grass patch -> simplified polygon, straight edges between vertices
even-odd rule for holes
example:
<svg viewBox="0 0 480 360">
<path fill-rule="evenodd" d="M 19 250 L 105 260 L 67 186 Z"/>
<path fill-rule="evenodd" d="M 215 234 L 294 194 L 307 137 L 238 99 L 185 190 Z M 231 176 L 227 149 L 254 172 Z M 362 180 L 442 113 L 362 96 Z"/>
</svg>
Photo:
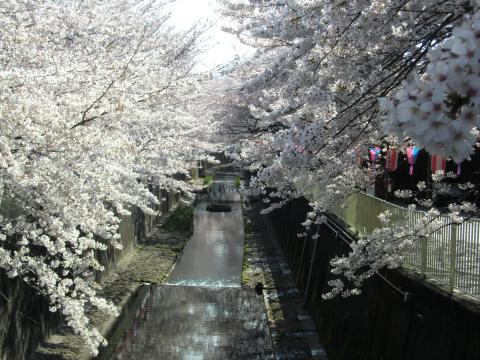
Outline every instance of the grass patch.
<svg viewBox="0 0 480 360">
<path fill-rule="evenodd" d="M 193 224 L 193 219 L 194 211 L 193 207 L 182 204 L 179 204 L 175 210 L 170 215 L 165 222 L 161 227 L 163 230 L 170 231 L 191 231 Z"/>
<path fill-rule="evenodd" d="M 204 177 L 203 180 L 203 185 L 209 185 L 213 180 L 213 176 L 209 175 L 208 175 Z"/>
<path fill-rule="evenodd" d="M 250 248 L 248 244 L 246 242 L 244 245 L 244 253 L 242 267 L 242 285 L 244 285 L 244 286 L 249 284 L 251 280 L 248 274 L 247 273 L 249 269 L 249 264 L 247 260 L 247 254 L 251 253 L 250 252 Z"/>
<path fill-rule="evenodd" d="M 185 245 L 185 244 L 185 243 L 172 248 L 172 251 L 178 256 L 182 251 Z"/>
</svg>

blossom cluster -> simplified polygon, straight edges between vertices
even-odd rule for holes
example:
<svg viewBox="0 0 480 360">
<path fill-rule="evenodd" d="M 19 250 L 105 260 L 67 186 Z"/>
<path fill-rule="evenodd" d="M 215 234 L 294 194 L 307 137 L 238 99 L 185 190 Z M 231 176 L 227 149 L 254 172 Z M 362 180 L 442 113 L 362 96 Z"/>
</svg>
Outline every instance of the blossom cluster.
<svg viewBox="0 0 480 360">
<path fill-rule="evenodd" d="M 223 0 L 223 11 L 228 20 L 224 28 L 258 50 L 254 58 L 243 62 L 227 77 L 230 96 L 224 100 L 224 111 L 219 113 L 223 134 L 234 136 L 237 146 L 232 148 L 235 157 L 256 174 L 245 194 L 266 197 L 267 211 L 282 205 L 290 199 L 303 196 L 310 199 L 313 210 L 310 225 L 324 220 L 324 213 L 340 208 L 349 194 L 367 189 L 381 169 L 379 161 L 357 154 L 356 149 L 365 149 L 385 141 L 398 147 L 407 135 L 419 149 L 424 146 L 431 154 L 451 158 L 457 162 L 468 158 L 478 134 L 478 101 L 479 81 L 478 5 L 476 1 L 394 0 L 359 1 L 319 0 L 256 1 L 252 0 L 229 1 Z M 400 262 L 398 253 L 410 245 L 395 237 L 397 228 L 386 222 L 366 243 L 352 244 L 351 257 L 337 260 L 336 271 L 349 275 L 349 270 L 369 276 L 384 266 L 397 266 Z M 433 204 L 429 198 L 419 198 L 410 190 L 399 190 L 398 195 L 430 208 Z M 406 236 L 411 242 L 422 237 L 414 232 Z M 337 287 L 337 292 L 353 294 L 350 289 Z M 353 279 L 353 285 L 363 283 L 363 278 Z M 426 189 L 420 184 L 419 192 Z"/>
<path fill-rule="evenodd" d="M 123 0 L 98 1 L 92 0 L 55 1 L 47 0 L 0 0 L 2 30 L 0 34 L 0 186 L 1 213 L 5 216 L 0 217 L 0 266 L 11 277 L 17 277 L 35 288 L 48 299 L 52 311 L 60 311 L 74 331 L 84 339 L 94 354 L 104 340 L 85 314 L 86 307 L 92 306 L 109 313 L 116 313 L 115 306 L 98 296 L 94 273 L 103 269 L 94 255 L 111 247 L 121 248 L 118 230 L 121 217 L 127 215 L 134 206 L 152 215 L 159 200 L 149 190 L 150 185 L 171 189 L 188 189 L 188 184 L 175 180 L 174 174 L 185 173 L 212 148 L 208 139 L 213 127 L 208 113 L 199 106 L 201 87 L 208 77 L 191 72 L 198 50 L 199 29 L 193 28 L 184 32 L 173 32 L 166 24 L 167 17 L 163 2 Z M 9 203 L 19 210 L 15 213 L 6 211 Z"/>
<path fill-rule="evenodd" d="M 402 89 L 396 94 L 393 102 L 382 99 L 382 104 L 387 113 L 386 118 L 386 132 L 396 134 L 401 138 L 407 135 L 432 154 L 436 154 L 452 158 L 455 162 L 460 162 L 468 157 L 472 152 L 476 142 L 476 137 L 473 130 L 480 126 L 480 62 L 480 10 L 475 7 L 475 12 L 470 16 L 466 17 L 462 24 L 454 28 L 450 37 L 429 50 L 429 64 L 425 72 L 421 76 L 414 72 L 402 85 Z"/>
</svg>

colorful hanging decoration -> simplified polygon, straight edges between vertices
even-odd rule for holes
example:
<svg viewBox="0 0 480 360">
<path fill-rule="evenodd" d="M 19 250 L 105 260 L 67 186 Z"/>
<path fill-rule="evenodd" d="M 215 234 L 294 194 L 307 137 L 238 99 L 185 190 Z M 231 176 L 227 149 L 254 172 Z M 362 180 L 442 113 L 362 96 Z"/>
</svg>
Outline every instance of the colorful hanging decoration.
<svg viewBox="0 0 480 360">
<path fill-rule="evenodd" d="M 434 173 L 440 170 L 446 171 L 446 159 L 445 159 L 438 155 L 432 155 L 431 158 L 431 169 L 432 173 Z"/>
<path fill-rule="evenodd" d="M 373 147 L 372 147 L 369 149 L 370 159 L 372 163 L 372 164 L 376 162 L 377 161 L 379 157 L 381 152 L 381 148 L 377 146 Z"/>
<path fill-rule="evenodd" d="M 410 166 L 409 173 L 409 175 L 413 175 L 414 165 L 416 161 L 420 150 L 418 147 L 414 146 L 408 146 L 406 150 L 407 155 L 407 159 Z"/>
<path fill-rule="evenodd" d="M 385 170 L 388 172 L 393 172 L 397 169 L 398 163 L 398 150 L 395 148 L 389 147 L 387 150 L 385 162 Z"/>
<path fill-rule="evenodd" d="M 375 162 L 378 160 L 381 153 L 381 148 L 377 146 L 375 146 L 369 148 L 369 154 L 371 165 L 369 169 L 369 181 L 372 186 L 374 186 L 375 180 Z"/>
</svg>

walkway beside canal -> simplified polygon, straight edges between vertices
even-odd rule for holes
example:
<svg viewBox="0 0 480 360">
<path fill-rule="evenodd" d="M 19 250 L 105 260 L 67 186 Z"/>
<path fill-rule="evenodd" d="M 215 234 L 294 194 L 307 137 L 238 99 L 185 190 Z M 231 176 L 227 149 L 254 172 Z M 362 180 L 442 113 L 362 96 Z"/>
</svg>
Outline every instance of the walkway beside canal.
<svg viewBox="0 0 480 360">
<path fill-rule="evenodd" d="M 327 360 L 328 358 L 324 347 L 321 343 L 314 323 L 311 317 L 304 308 L 305 299 L 296 286 L 296 282 L 289 267 L 288 262 L 276 237 L 267 216 L 260 215 L 258 209 L 254 206 L 247 205 L 244 209 L 245 233 L 245 260 L 243 276 L 244 285 L 253 286 L 260 281 L 265 287 L 263 292 L 271 336 L 277 360 L 285 359 L 306 360 Z"/>
</svg>

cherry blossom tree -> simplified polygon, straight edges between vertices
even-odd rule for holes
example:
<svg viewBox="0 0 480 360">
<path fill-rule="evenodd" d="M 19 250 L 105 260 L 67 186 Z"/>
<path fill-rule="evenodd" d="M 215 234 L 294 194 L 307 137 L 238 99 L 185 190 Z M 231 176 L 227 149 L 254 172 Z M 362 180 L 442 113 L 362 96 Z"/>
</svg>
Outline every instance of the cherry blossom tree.
<svg viewBox="0 0 480 360">
<path fill-rule="evenodd" d="M 89 322 L 84 310 L 91 305 L 111 314 L 117 313 L 115 306 L 97 295 L 97 285 L 92 274 L 104 267 L 95 259 L 95 251 L 104 251 L 110 246 L 121 248 L 117 231 L 121 215 L 127 215 L 133 205 L 150 214 L 158 200 L 148 190 L 149 184 L 172 189 L 188 189 L 188 185 L 175 180 L 172 175 L 188 171 L 199 159 L 206 157 L 212 125 L 208 113 L 196 111 L 205 77 L 192 72 L 198 50 L 200 28 L 195 27 L 185 32 L 179 32 L 167 26 L 163 1 L 100 0 L 74 0 L 64 1 L 42 0 L 0 0 L 0 119 L 0 200 L 13 202 L 20 209 L 21 215 L 0 217 L 0 266 L 11 277 L 17 277 L 35 288 L 49 300 L 51 311 L 61 311 L 68 323 L 85 341 L 94 355 L 105 340 Z"/>
<path fill-rule="evenodd" d="M 269 205 L 267 211 L 281 206 L 293 197 L 310 196 L 313 210 L 304 223 L 307 229 L 326 220 L 324 214 L 338 206 L 348 195 L 367 187 L 373 174 L 381 170 L 377 164 L 364 168 L 358 166 L 355 150 L 383 143 L 402 148 L 405 138 L 431 153 L 460 162 L 473 153 L 480 123 L 477 104 L 479 87 L 479 27 L 480 5 L 479 1 L 395 0 L 362 1 L 288 0 L 237 1 L 223 1 L 223 11 L 228 20 L 225 28 L 258 50 L 254 59 L 243 63 L 229 81 L 235 81 L 237 90 L 224 105 L 235 109 L 235 116 L 225 116 L 224 132 L 235 129 L 238 139 L 237 158 L 257 171 L 246 193 L 250 195 L 262 195 Z M 328 295 L 357 293 L 363 281 L 385 267 L 398 267 L 405 251 L 417 240 L 445 226 L 435 221 L 441 211 L 432 207 L 417 227 L 409 229 L 391 224 L 391 214 L 381 214 L 382 227 L 351 245 L 351 255 L 333 260 L 333 271 L 351 283 L 349 288 L 341 279 L 332 282 L 333 290 Z M 461 201 L 449 207 L 452 222 L 462 221 L 467 213 L 477 212 L 475 204 Z M 477 190 L 478 184 L 464 184 L 470 195 Z M 431 180 L 438 184 L 447 174 L 439 172 Z M 433 205 L 425 199 L 418 199 L 419 203 L 427 208 Z M 399 196 L 415 195 L 411 191 L 399 192 Z M 425 189 L 425 184 L 419 184 L 419 193 Z"/>
</svg>

